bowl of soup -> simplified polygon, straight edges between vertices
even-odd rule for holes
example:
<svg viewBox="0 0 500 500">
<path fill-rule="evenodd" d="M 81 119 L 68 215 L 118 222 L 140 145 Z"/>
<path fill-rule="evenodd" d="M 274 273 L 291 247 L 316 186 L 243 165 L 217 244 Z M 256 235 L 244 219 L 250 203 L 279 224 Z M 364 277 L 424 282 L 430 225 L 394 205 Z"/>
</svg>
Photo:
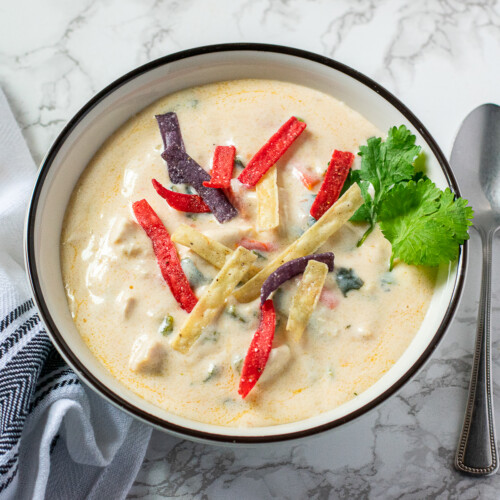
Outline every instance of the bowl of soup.
<svg viewBox="0 0 500 500">
<path fill-rule="evenodd" d="M 348 155 L 351 170 L 360 169 L 359 149 L 372 137 L 384 137 L 390 127 L 403 125 L 414 133 L 426 159 L 426 173 L 438 187 L 459 193 L 454 177 L 436 142 L 415 115 L 384 88 L 351 68 L 321 56 L 291 48 L 256 44 L 227 44 L 188 50 L 153 61 L 120 78 L 90 100 L 63 129 L 42 163 L 28 212 L 25 243 L 27 269 L 34 297 L 52 341 L 66 361 L 93 390 L 128 413 L 160 429 L 194 440 L 234 443 L 270 442 L 304 437 L 341 426 L 374 408 L 401 388 L 427 360 L 445 332 L 460 297 L 465 269 L 464 246 L 455 262 L 433 268 L 399 263 L 390 268 L 391 246 L 377 225 L 359 247 L 367 224 L 351 222 L 356 185 L 327 206 L 316 220 L 311 211 L 336 151 Z M 322 283 L 314 283 L 314 269 L 295 269 L 272 290 L 273 335 L 265 340 L 266 332 L 261 284 L 289 260 L 334 254 L 334 265 L 315 262 Z M 217 152 L 230 155 L 230 172 L 224 188 L 204 187 L 187 171 L 213 181 Z M 242 376 L 263 360 L 249 352 L 251 346 L 267 351 L 256 382 L 248 393 L 242 393 Z M 258 180 L 247 181 L 243 172 L 258 173 L 268 156 L 275 158 Z"/>
</svg>

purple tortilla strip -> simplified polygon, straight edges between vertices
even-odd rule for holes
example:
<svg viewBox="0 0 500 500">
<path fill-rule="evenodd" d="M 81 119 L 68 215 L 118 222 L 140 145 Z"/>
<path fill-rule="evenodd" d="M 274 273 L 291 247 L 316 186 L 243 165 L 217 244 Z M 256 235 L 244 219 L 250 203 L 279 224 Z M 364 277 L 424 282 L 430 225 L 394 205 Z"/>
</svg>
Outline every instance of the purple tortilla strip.
<svg viewBox="0 0 500 500">
<path fill-rule="evenodd" d="M 222 189 L 212 188 L 208 188 L 203 185 L 203 181 L 208 181 L 212 178 L 202 167 L 181 149 L 176 145 L 171 145 L 161 154 L 168 165 L 170 178 L 172 179 L 172 175 L 181 180 L 179 182 L 190 184 L 202 198 L 204 202 L 208 205 L 218 222 L 222 223 L 228 221 L 238 215 L 237 211 L 227 198 Z"/>
<path fill-rule="evenodd" d="M 185 153 L 185 147 L 180 129 L 178 118 L 175 112 L 169 112 L 161 115 L 155 115 L 163 142 L 165 150 L 174 145 L 178 147 Z M 178 176 L 176 172 L 172 171 L 169 166 L 168 170 L 171 183 L 178 184 L 183 182 Z"/>
<path fill-rule="evenodd" d="M 304 272 L 308 262 L 313 260 L 327 264 L 329 272 L 332 272 L 334 267 L 334 255 L 331 251 L 326 253 L 316 254 L 312 254 L 307 256 L 294 259 L 285 263 L 279 267 L 272 273 L 268 277 L 263 284 L 261 290 L 261 305 L 269 298 L 270 294 L 282 285 L 282 284 L 295 276 Z"/>
</svg>

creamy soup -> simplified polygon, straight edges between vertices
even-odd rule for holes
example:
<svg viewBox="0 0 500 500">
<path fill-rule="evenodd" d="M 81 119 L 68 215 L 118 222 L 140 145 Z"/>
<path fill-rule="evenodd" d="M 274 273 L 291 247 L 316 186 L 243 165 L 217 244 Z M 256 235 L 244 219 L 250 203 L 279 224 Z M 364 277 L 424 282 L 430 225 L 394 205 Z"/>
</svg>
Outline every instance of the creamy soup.
<svg viewBox="0 0 500 500">
<path fill-rule="evenodd" d="M 307 186 L 302 182 L 304 173 L 321 178 L 334 149 L 357 153 L 359 146 L 380 132 L 362 116 L 329 95 L 295 84 L 264 80 L 240 80 L 207 85 L 178 92 L 161 99 L 131 119 L 106 141 L 83 173 L 68 205 L 61 241 L 61 263 L 69 306 L 77 329 L 92 352 L 119 381 L 146 400 L 167 411 L 193 420 L 228 426 L 261 426 L 297 421 L 334 408 L 356 397 L 388 371 L 409 345 L 423 319 L 433 292 L 435 277 L 432 271 L 399 263 L 389 272 L 390 245 L 377 227 L 360 248 L 355 245 L 367 227 L 346 222 L 318 251 L 335 253 L 335 271 L 328 273 L 321 297 L 299 342 L 289 337 L 286 326 L 290 302 L 301 276 L 288 280 L 273 296 L 277 317 L 272 351 L 262 376 L 245 400 L 237 394 L 242 363 L 259 323 L 259 299 L 241 304 L 231 295 L 218 317 L 207 327 L 186 354 L 172 348 L 171 343 L 189 315 L 177 303 L 160 272 L 150 239 L 137 223 L 131 207 L 134 202 L 146 198 L 171 234 L 184 223 L 232 249 L 245 239 L 266 242 L 267 250 L 259 250 L 256 266 L 262 266 L 306 231 L 312 223 L 309 211 L 320 184 Z M 221 225 L 212 214 L 187 214 L 171 208 L 155 191 L 150 180 L 154 178 L 167 187 L 172 187 L 162 155 L 163 147 L 155 115 L 176 111 L 187 153 L 209 172 L 215 145 L 235 145 L 237 157 L 231 186 L 239 216 Z M 236 178 L 242 167 L 292 114 L 307 122 L 307 128 L 277 163 L 280 226 L 266 232 L 257 230 L 257 203 L 255 190 L 244 187 Z M 219 270 L 186 247 L 177 243 L 177 250 L 196 296 L 201 297 Z M 339 289 L 339 273 L 350 273 L 358 287 Z"/>
</svg>

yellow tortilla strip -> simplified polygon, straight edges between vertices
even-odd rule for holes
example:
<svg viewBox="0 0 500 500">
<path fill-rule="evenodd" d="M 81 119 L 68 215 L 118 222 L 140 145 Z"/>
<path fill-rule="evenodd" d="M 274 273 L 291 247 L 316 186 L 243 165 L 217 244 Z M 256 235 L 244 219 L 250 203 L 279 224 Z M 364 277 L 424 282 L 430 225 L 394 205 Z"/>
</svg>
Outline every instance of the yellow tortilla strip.
<svg viewBox="0 0 500 500">
<path fill-rule="evenodd" d="M 195 253 L 218 269 L 221 269 L 229 256 L 233 254 L 232 250 L 221 243 L 208 237 L 192 227 L 182 223 L 174 232 L 170 237 L 174 242 L 190 248 Z M 248 279 L 259 273 L 262 267 L 252 265 L 246 277 Z"/>
<path fill-rule="evenodd" d="M 312 260 L 310 260 L 307 265 L 297 289 L 293 297 L 289 313 L 286 329 L 295 341 L 299 341 L 303 333 L 307 326 L 310 316 L 316 307 L 324 284 L 328 273 L 328 266 L 324 263 Z"/>
<path fill-rule="evenodd" d="M 255 261 L 257 257 L 254 253 L 240 246 L 232 254 L 225 262 L 224 265 L 193 309 L 178 334 L 174 339 L 171 344 L 173 348 L 183 353 L 187 352 L 202 333 L 203 329 L 215 320 L 225 306 L 226 301 L 242 278 L 248 271 L 250 267 Z"/>
<path fill-rule="evenodd" d="M 252 301 L 259 296 L 262 285 L 269 275 L 286 262 L 296 258 L 306 256 L 314 252 L 327 241 L 330 236 L 332 235 L 349 220 L 354 213 L 364 202 L 359 186 L 354 183 L 335 204 L 331 206 L 320 219 L 280 254 L 268 264 L 256 275 L 235 291 L 234 295 L 238 301 L 244 303 Z"/>
<path fill-rule="evenodd" d="M 231 255 L 233 251 L 221 243 L 206 236 L 202 233 L 191 227 L 185 224 L 181 224 L 174 232 L 171 237 L 173 241 L 187 247 L 218 269 L 221 269 L 225 264 L 227 257 Z"/>
<path fill-rule="evenodd" d="M 279 226 L 279 205 L 278 196 L 277 173 L 276 166 L 272 166 L 268 171 L 261 179 L 256 186 L 256 192 L 258 204 L 257 221 L 257 227 L 259 231 L 271 230 Z"/>
</svg>

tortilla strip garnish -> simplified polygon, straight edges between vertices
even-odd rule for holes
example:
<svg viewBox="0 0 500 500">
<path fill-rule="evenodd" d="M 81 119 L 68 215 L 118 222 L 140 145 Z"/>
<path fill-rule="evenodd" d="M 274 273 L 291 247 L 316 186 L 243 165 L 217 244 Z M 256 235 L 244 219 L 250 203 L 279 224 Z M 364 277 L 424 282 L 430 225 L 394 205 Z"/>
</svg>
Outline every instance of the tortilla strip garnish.
<svg viewBox="0 0 500 500">
<path fill-rule="evenodd" d="M 284 263 L 296 258 L 305 256 L 315 252 L 323 244 L 339 229 L 348 221 L 357 209 L 363 204 L 364 200 L 361 194 L 361 190 L 357 184 L 353 184 L 335 204 L 330 207 L 320 219 L 280 254 L 263 268 L 260 272 L 235 291 L 234 295 L 238 301 L 244 303 L 249 302 L 255 299 L 259 296 L 262 285 L 269 275 Z"/>
<path fill-rule="evenodd" d="M 193 309 L 178 334 L 174 339 L 171 345 L 175 349 L 183 353 L 187 352 L 202 333 L 203 329 L 215 320 L 225 306 L 226 301 L 242 278 L 248 271 L 250 267 L 255 261 L 257 257 L 254 253 L 240 246 L 232 254 L 225 262 L 224 265 Z"/>
<path fill-rule="evenodd" d="M 293 297 L 289 313 L 286 329 L 295 341 L 299 341 L 303 333 L 307 326 L 310 316 L 316 307 L 324 284 L 328 273 L 328 268 L 327 264 L 313 260 L 310 260 L 307 265 L 302 278 Z"/>
<path fill-rule="evenodd" d="M 259 231 L 271 230 L 279 226 L 279 205 L 278 196 L 277 173 L 276 166 L 272 166 L 256 185 L 256 192 L 258 204 L 257 225 Z"/>
<path fill-rule="evenodd" d="M 210 238 L 192 227 L 182 223 L 174 232 L 171 236 L 172 241 L 187 247 L 219 270 L 223 267 L 228 257 L 233 254 L 232 250 L 216 240 Z M 252 265 L 246 277 L 248 279 L 259 273 L 262 267 Z"/>
<path fill-rule="evenodd" d="M 170 237 L 173 241 L 189 248 L 215 267 L 220 269 L 224 266 L 227 257 L 233 253 L 232 250 L 217 241 L 210 238 L 190 226 L 182 223 L 174 232 Z"/>
</svg>

